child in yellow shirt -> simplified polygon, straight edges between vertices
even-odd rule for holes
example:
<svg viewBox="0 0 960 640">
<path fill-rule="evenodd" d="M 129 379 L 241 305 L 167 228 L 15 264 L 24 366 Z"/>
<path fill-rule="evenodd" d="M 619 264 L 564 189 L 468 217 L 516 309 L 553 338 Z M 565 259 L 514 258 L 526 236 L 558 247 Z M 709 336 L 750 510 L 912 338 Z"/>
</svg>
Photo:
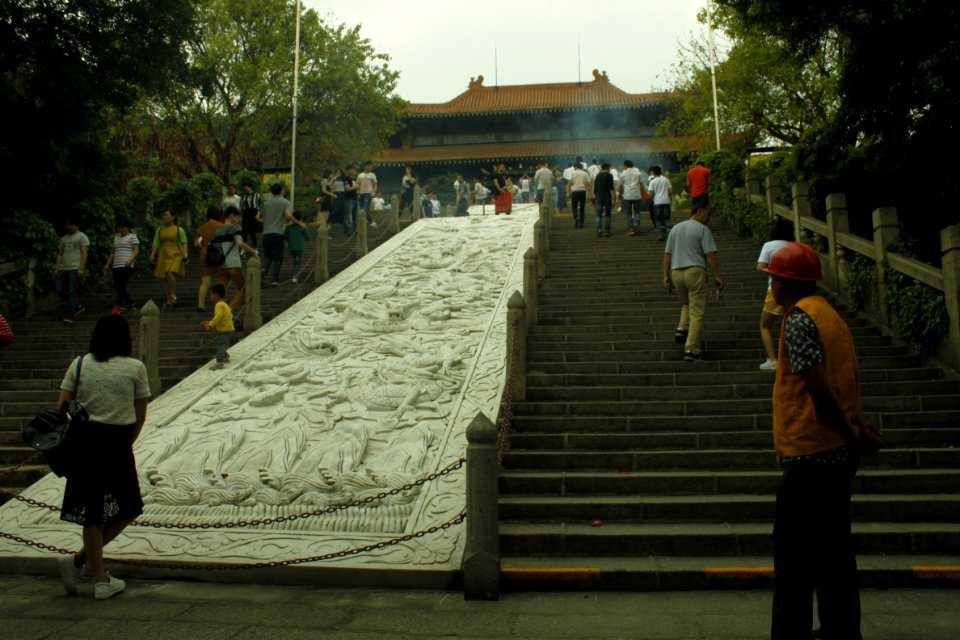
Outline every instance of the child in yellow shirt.
<svg viewBox="0 0 960 640">
<path fill-rule="evenodd" d="M 210 288 L 210 298 L 214 306 L 214 316 L 212 320 L 200 323 L 205 330 L 217 332 L 217 347 L 216 364 L 210 368 L 214 369 L 222 369 L 225 363 L 229 361 L 227 350 L 230 345 L 231 337 L 235 329 L 232 314 L 229 306 L 225 301 L 226 292 L 224 286 L 218 283 Z"/>
</svg>

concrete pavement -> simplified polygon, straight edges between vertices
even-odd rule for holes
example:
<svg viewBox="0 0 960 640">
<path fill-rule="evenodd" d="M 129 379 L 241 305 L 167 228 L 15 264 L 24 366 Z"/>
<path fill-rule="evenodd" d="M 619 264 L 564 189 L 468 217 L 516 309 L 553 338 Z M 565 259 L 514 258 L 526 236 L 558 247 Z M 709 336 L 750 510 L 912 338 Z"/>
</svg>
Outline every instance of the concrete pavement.
<svg viewBox="0 0 960 640">
<path fill-rule="evenodd" d="M 661 592 L 657 593 L 508 593 L 498 602 L 466 602 L 458 591 L 400 591 L 129 580 L 127 592 L 103 602 L 65 595 L 58 579 L 45 577 L 0 576 L 0 627 L 5 637 L 21 640 L 58 639 L 117 639 L 288 640 L 314 638 L 353 640 L 409 638 L 615 638 L 660 640 L 703 639 L 729 640 L 768 637 L 770 591 Z M 865 640 L 955 640 L 960 634 L 960 590 L 863 590 L 863 632 Z"/>
</svg>

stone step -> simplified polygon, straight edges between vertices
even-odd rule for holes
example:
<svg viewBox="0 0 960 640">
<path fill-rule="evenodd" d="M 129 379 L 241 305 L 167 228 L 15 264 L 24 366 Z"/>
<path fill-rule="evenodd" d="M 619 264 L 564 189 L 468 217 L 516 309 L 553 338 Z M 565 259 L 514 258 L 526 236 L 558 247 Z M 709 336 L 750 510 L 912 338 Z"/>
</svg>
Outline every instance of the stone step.
<svg viewBox="0 0 960 640">
<path fill-rule="evenodd" d="M 604 525 L 631 523 L 680 523 L 729 522 L 734 513 L 736 523 L 757 522 L 769 523 L 774 520 L 776 499 L 774 493 L 766 495 L 736 494 L 700 496 L 655 495 L 637 496 L 614 495 L 566 496 L 506 496 L 499 499 L 499 513 L 502 522 L 568 523 L 572 525 L 600 520 Z M 960 507 L 960 496 L 953 494 L 868 494 L 854 496 L 852 503 L 853 522 L 929 522 L 956 523 Z"/>
<path fill-rule="evenodd" d="M 698 451 L 678 450 L 650 451 L 593 450 L 565 451 L 535 450 L 508 450 L 503 457 L 503 468 L 511 470 L 562 470 L 579 471 L 598 470 L 602 471 L 693 470 L 770 470 L 776 468 L 778 462 L 770 443 L 770 450 L 741 449 L 705 450 Z M 910 469 L 915 468 L 960 468 L 960 449 L 918 448 L 886 449 L 880 455 L 864 460 L 863 467 L 870 468 Z"/>
<path fill-rule="evenodd" d="M 718 471 L 702 470 L 680 471 L 631 471 L 627 472 L 508 470 L 501 472 L 499 479 L 500 493 L 506 496 L 526 495 L 555 496 L 636 495 L 704 495 L 743 494 L 774 495 L 781 478 L 781 472 L 775 469 L 763 471 Z M 853 480 L 854 493 L 898 494 L 959 493 L 960 489 L 960 469 L 878 469 L 866 468 L 858 471 Z"/>
<path fill-rule="evenodd" d="M 772 433 L 763 431 L 733 431 L 673 433 L 669 432 L 629 433 L 573 433 L 564 431 L 539 433 L 518 430 L 510 432 L 509 446 L 511 451 L 517 452 L 528 450 L 583 451 L 610 450 L 628 451 L 647 450 L 714 450 L 727 448 L 740 449 L 768 449 L 772 441 Z M 889 429 L 884 431 L 884 446 L 891 449 L 914 447 L 960 447 L 960 433 L 948 428 L 931 429 Z"/>
<path fill-rule="evenodd" d="M 723 359 L 719 354 L 704 353 L 701 361 L 687 362 L 682 359 L 682 349 L 671 353 L 672 360 L 631 361 L 614 359 L 604 360 L 572 359 L 565 361 L 539 361 L 529 357 L 527 364 L 527 373 L 551 373 L 555 374 L 580 373 L 674 373 L 699 372 L 704 373 L 726 371 L 756 371 L 760 361 L 758 354 L 760 350 L 748 357 L 741 356 L 738 360 Z M 858 363 L 861 370 L 914 368 L 922 364 L 920 356 L 912 355 L 868 356 L 858 357 Z M 665 357 L 668 351 L 660 351 L 661 356 Z"/>
<path fill-rule="evenodd" d="M 572 335 L 576 333 L 601 336 L 614 335 L 621 331 L 633 331 L 642 332 L 647 326 L 652 325 L 655 321 L 665 327 L 669 327 L 671 337 L 676 325 L 676 317 L 672 316 L 660 318 L 647 317 L 615 324 L 606 318 L 596 322 L 577 322 L 546 324 L 538 324 L 531 328 L 531 335 L 565 334 Z M 717 317 L 706 323 L 704 335 L 710 335 L 710 332 L 732 332 L 748 328 L 752 331 L 758 327 L 758 316 L 752 316 L 747 323 L 727 318 Z M 861 318 L 847 319 L 847 323 L 856 336 L 856 330 L 862 328 L 876 333 L 876 328 L 869 325 L 866 319 Z"/>
<path fill-rule="evenodd" d="M 504 555 L 501 560 L 501 586 L 504 591 L 664 591 L 732 589 L 771 589 L 773 585 L 773 555 L 707 556 L 696 557 L 663 555 L 651 556 L 518 556 Z M 956 582 L 940 577 L 935 567 L 960 567 L 960 554 L 892 554 L 881 552 L 875 554 L 859 553 L 857 557 L 859 587 L 876 589 L 950 587 Z"/>
</svg>

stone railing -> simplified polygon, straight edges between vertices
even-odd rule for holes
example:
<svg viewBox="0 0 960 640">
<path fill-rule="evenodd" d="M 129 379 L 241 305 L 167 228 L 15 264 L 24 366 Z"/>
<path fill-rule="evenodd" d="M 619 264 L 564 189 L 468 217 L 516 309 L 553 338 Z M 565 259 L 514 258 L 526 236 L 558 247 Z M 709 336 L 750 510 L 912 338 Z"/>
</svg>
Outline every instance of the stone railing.
<svg viewBox="0 0 960 640">
<path fill-rule="evenodd" d="M 827 253 L 820 256 L 824 274 L 824 286 L 841 296 L 849 296 L 850 289 L 846 276 L 845 262 L 849 251 L 864 256 L 875 263 L 877 287 L 869 311 L 886 328 L 892 332 L 890 310 L 883 285 L 888 269 L 900 273 L 943 293 L 949 320 L 948 335 L 938 349 L 938 357 L 955 371 L 960 371 L 960 224 L 941 230 L 942 269 L 888 250 L 899 238 L 897 210 L 893 208 L 879 208 L 873 212 L 873 240 L 865 239 L 850 233 L 845 194 L 831 194 L 826 197 L 826 221 L 817 220 L 811 213 L 809 187 L 803 182 L 791 185 L 792 207 L 778 203 L 783 187 L 778 176 L 768 176 L 764 194 L 754 172 L 748 170 L 746 184 L 747 194 L 752 201 L 765 206 L 771 218 L 778 216 L 793 222 L 797 237 L 805 230 L 826 238 Z"/>
<path fill-rule="evenodd" d="M 35 296 L 36 280 L 36 271 L 39 259 L 35 256 L 31 256 L 26 264 L 14 262 L 0 264 L 0 277 L 18 273 L 23 271 L 25 280 L 26 294 L 25 304 L 26 310 L 26 315 L 29 319 L 36 312 L 36 300 Z"/>
</svg>

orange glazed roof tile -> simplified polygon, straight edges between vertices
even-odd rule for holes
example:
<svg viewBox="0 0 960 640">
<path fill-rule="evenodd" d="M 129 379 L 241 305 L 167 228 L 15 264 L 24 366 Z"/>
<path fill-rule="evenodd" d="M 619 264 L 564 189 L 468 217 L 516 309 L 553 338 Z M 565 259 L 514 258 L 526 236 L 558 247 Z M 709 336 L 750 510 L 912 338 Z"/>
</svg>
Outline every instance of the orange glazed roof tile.
<svg viewBox="0 0 960 640">
<path fill-rule="evenodd" d="M 446 103 L 410 103 L 410 115 L 417 117 L 438 117 L 470 114 L 501 113 L 527 111 L 564 110 L 650 106 L 660 103 L 671 94 L 663 93 L 635 94 L 626 92 L 611 83 L 605 74 L 594 70 L 594 80 L 589 82 L 521 85 L 492 87 L 483 85 L 483 75 L 471 80 L 468 90 Z"/>
<path fill-rule="evenodd" d="M 601 155 L 620 156 L 645 153 L 669 153 L 678 151 L 680 138 L 621 138 L 617 139 L 570 140 L 556 141 L 424 146 L 408 148 L 388 148 L 376 155 L 375 160 L 378 165 L 391 165 L 407 163 L 438 163 L 481 160 L 490 161 L 517 159 L 546 159 L 566 157 Z"/>
</svg>

